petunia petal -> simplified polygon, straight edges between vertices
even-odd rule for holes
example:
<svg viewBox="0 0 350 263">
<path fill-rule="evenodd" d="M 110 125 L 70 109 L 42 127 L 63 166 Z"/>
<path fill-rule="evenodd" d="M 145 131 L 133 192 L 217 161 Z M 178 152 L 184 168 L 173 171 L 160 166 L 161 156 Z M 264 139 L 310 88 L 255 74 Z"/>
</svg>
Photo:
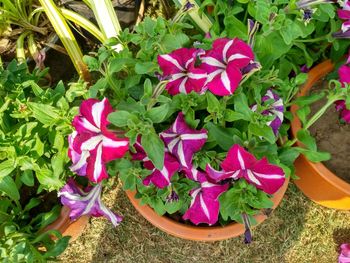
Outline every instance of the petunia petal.
<svg viewBox="0 0 350 263">
<path fill-rule="evenodd" d="M 80 189 L 72 178 L 70 178 L 65 186 L 59 191 L 58 195 L 61 199 L 61 203 L 71 209 L 70 213 L 70 217 L 73 221 L 84 215 L 90 215 L 98 217 L 100 216 L 104 216 L 111 221 L 114 226 L 116 226 L 122 221 L 122 217 L 114 213 L 104 206 L 100 198 L 101 196 L 102 184 L 95 185 L 88 193 Z"/>
<path fill-rule="evenodd" d="M 250 153 L 244 149 L 244 148 L 237 144 L 236 144 L 232 147 L 231 147 L 229 151 L 225 160 L 221 163 L 221 167 L 222 167 L 224 171 L 228 172 L 230 171 L 234 172 L 238 170 L 244 170 L 248 168 L 254 166 L 252 165 L 256 162 L 256 158 Z"/>
<path fill-rule="evenodd" d="M 210 164 L 207 164 L 206 169 L 207 174 L 209 178 L 213 180 L 215 182 L 219 182 L 229 178 L 236 179 L 240 176 L 241 171 L 240 170 L 228 172 L 224 171 L 218 171 L 213 168 L 212 168 Z"/>
<path fill-rule="evenodd" d="M 128 150 L 129 148 L 129 140 L 126 138 L 119 138 L 114 134 L 110 132 L 105 132 L 102 141 L 102 147 L 103 145 L 102 154 L 102 158 L 103 162 L 108 162 L 114 160 L 118 158 L 122 158 Z"/>
<path fill-rule="evenodd" d="M 102 181 L 104 179 L 108 178 L 108 175 L 106 169 L 105 164 L 102 159 L 102 143 L 100 143 L 94 150 L 90 151 L 90 156 L 87 162 L 87 176 L 91 182 L 98 183 Z"/>
<path fill-rule="evenodd" d="M 240 82 L 242 78 L 242 74 L 240 70 L 230 62 L 224 71 L 220 71 L 218 75 L 217 73 L 214 78 L 210 81 L 210 78 L 208 78 L 208 82 L 206 86 L 207 86 L 210 91 L 214 94 L 220 96 L 225 96 L 233 94 L 239 85 Z"/>
<path fill-rule="evenodd" d="M 193 223 L 197 225 L 201 223 L 206 223 L 210 225 L 214 224 L 218 221 L 218 217 L 220 205 L 218 198 L 221 194 L 227 190 L 229 185 L 227 184 L 222 185 L 216 184 L 211 183 L 207 181 L 202 182 L 200 188 L 192 190 L 190 194 L 192 198 L 192 200 L 189 208 L 183 216 L 183 220 L 189 220 Z"/>
<path fill-rule="evenodd" d="M 171 177 L 179 170 L 180 166 L 180 165 L 176 158 L 174 157 L 170 154 L 169 153 L 165 153 L 164 165 L 162 170 L 153 169 L 153 172 L 143 180 L 143 184 L 146 185 L 150 185 L 148 184 L 153 183 L 156 187 L 161 188 L 163 188 L 170 185 L 171 183 Z"/>
<path fill-rule="evenodd" d="M 244 178 L 249 182 L 253 184 L 258 188 L 269 194 L 273 194 L 282 187 L 285 181 L 285 175 L 283 169 L 275 165 L 269 164 L 266 158 L 264 158 L 256 162 L 253 167 L 249 168 Z"/>
<path fill-rule="evenodd" d="M 173 125 L 169 129 L 165 131 L 160 134 L 168 149 L 174 156 L 176 156 L 183 167 L 190 168 L 191 166 L 193 154 L 201 149 L 205 143 L 207 138 L 207 131 L 204 129 L 199 130 L 195 130 L 189 127 L 185 121 L 184 116 L 181 111 L 177 117 Z"/>
</svg>

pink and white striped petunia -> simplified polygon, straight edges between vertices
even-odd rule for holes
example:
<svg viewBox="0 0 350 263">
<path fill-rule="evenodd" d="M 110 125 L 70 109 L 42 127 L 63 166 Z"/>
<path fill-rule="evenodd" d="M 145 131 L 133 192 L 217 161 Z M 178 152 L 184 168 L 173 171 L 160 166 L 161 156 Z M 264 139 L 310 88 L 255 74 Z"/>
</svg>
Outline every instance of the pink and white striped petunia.
<svg viewBox="0 0 350 263">
<path fill-rule="evenodd" d="M 346 104 L 344 100 L 340 100 L 335 102 L 337 111 L 340 112 L 340 118 L 345 121 L 345 122 L 350 123 L 350 109 L 347 109 Z M 339 81 L 344 85 L 345 83 L 350 84 L 350 67 L 347 65 L 343 65 L 339 68 L 338 72 L 339 76 Z"/>
<path fill-rule="evenodd" d="M 266 94 L 261 98 L 262 102 L 267 102 L 265 101 L 273 100 L 273 101 L 270 105 L 269 103 L 269 108 L 263 111 L 262 114 L 265 115 L 272 116 L 275 118 L 274 119 L 266 123 L 266 124 L 272 128 L 275 135 L 277 135 L 279 129 L 283 122 L 284 113 L 284 109 L 283 100 L 275 93 L 270 89 L 269 89 Z M 257 110 L 257 105 L 254 105 L 252 108 L 253 112 Z"/>
<path fill-rule="evenodd" d="M 268 194 L 274 194 L 278 190 L 279 190 L 284 183 L 285 179 L 285 175 L 282 169 L 275 165 L 269 164 L 266 158 L 258 160 L 250 153 L 236 143 L 229 151 L 226 158 L 221 165 L 223 171 L 215 171 L 208 163 L 206 170 L 209 177 L 216 182 L 218 182 L 230 178 L 235 179 L 244 178 L 248 182 L 254 185 Z"/>
<path fill-rule="evenodd" d="M 190 191 L 190 195 L 192 199 L 189 208 L 183 216 L 183 220 L 189 220 L 193 223 L 197 225 L 201 223 L 206 223 L 210 225 L 215 224 L 218 220 L 220 205 L 218 198 L 220 195 L 228 189 L 229 185 L 228 183 L 224 184 L 216 184 L 208 181 L 206 174 L 194 168 L 190 169 L 186 169 L 185 172 L 187 177 L 191 179 L 200 183 L 200 186 Z"/>
<path fill-rule="evenodd" d="M 241 70 L 251 63 L 254 59 L 254 55 L 251 47 L 241 40 L 236 38 L 232 39 L 224 38 L 218 38 L 213 43 L 213 48 L 201 56 L 201 64 L 200 68 L 204 69 L 208 74 L 208 78 L 206 84 L 206 86 L 213 94 L 221 96 L 230 95 L 234 93 L 242 78 L 242 74 Z"/>
<path fill-rule="evenodd" d="M 149 164 L 148 165 L 144 167 L 147 169 L 152 170 L 152 173 L 143 180 L 143 185 L 148 185 L 152 182 L 156 187 L 161 188 L 163 188 L 170 185 L 171 183 L 171 178 L 178 170 L 179 172 L 180 165 L 176 158 L 170 154 L 165 152 L 164 165 L 162 170 L 158 170 L 155 168 L 151 162 L 145 162 Z M 150 164 L 153 167 L 149 167 Z"/>
<path fill-rule="evenodd" d="M 207 132 L 205 129 L 197 130 L 191 128 L 186 124 L 183 113 L 180 112 L 172 126 L 167 130 L 161 133 L 160 135 L 168 149 L 170 153 L 177 157 L 182 166 L 186 168 L 190 168 L 192 163 L 193 154 L 201 149 L 205 143 L 207 138 Z"/>
<path fill-rule="evenodd" d="M 70 148 L 69 155 L 73 162 L 71 169 L 74 172 L 80 175 L 87 175 L 89 180 L 96 183 L 108 177 L 105 166 L 105 163 L 121 157 L 128 151 L 128 138 L 119 138 L 113 133 L 106 128 L 109 124 L 107 117 L 113 110 L 110 104 L 106 98 L 101 101 L 94 99 L 85 100 L 80 107 L 80 115 L 76 116 L 73 121 L 73 125 L 77 131 L 70 136 L 69 140 Z"/>
<path fill-rule="evenodd" d="M 181 48 L 176 50 L 169 54 L 161 55 L 158 56 L 158 63 L 163 72 L 163 78 L 170 79 L 166 86 L 167 91 L 172 95 L 175 95 L 181 93 L 187 94 L 193 91 L 200 93 L 202 90 L 207 79 L 207 75 L 205 71 L 201 69 L 195 68 L 195 64 L 197 56 L 199 51 L 194 48 Z"/>
<path fill-rule="evenodd" d="M 122 217 L 114 213 L 105 206 L 101 200 L 101 196 L 102 184 L 97 184 L 96 186 L 92 187 L 90 191 L 84 191 L 80 189 L 72 178 L 69 178 L 66 185 L 59 191 L 58 195 L 61 199 L 61 203 L 71 209 L 70 214 L 71 220 L 75 220 L 84 215 L 90 215 L 96 217 L 104 216 L 111 221 L 114 226 L 117 226 L 122 221 Z"/>
</svg>

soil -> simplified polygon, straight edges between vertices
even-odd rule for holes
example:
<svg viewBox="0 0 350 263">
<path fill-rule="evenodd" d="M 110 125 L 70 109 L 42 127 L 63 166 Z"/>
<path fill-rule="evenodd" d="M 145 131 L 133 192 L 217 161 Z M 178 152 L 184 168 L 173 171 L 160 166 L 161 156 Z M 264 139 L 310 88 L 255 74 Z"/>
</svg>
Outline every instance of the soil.
<svg viewBox="0 0 350 263">
<path fill-rule="evenodd" d="M 311 134 L 316 138 L 317 145 L 319 150 L 329 152 L 331 155 L 331 159 L 322 163 L 335 174 L 347 182 L 350 183 L 350 134 L 350 124 L 342 123 L 339 118 L 339 113 L 336 111 L 335 106 L 331 106 L 328 110 L 310 129 Z M 325 104 L 325 99 L 315 103 L 311 106 L 312 114 Z M 312 90 L 313 93 L 321 90 L 327 87 L 327 81 L 320 82 Z"/>
</svg>

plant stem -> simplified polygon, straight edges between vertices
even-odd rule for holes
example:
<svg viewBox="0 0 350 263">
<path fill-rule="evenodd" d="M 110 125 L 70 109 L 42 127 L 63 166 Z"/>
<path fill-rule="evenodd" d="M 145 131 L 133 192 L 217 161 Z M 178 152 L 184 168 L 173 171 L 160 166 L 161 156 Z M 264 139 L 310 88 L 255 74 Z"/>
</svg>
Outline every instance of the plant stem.
<svg viewBox="0 0 350 263">
<path fill-rule="evenodd" d="M 325 40 L 327 39 L 327 35 L 324 36 L 312 39 L 306 39 L 294 40 L 294 42 L 301 43 L 299 42 L 304 43 L 309 43 L 316 42 L 320 41 Z"/>
<path fill-rule="evenodd" d="M 329 98 L 327 102 L 327 103 L 323 105 L 323 107 L 318 110 L 306 123 L 303 128 L 303 129 L 307 130 L 308 129 L 323 115 L 334 102 L 340 99 L 339 96 L 335 96 L 337 97 Z M 295 138 L 294 139 L 285 143 L 285 146 L 290 146 L 294 145 L 297 141 L 299 139 Z"/>
</svg>

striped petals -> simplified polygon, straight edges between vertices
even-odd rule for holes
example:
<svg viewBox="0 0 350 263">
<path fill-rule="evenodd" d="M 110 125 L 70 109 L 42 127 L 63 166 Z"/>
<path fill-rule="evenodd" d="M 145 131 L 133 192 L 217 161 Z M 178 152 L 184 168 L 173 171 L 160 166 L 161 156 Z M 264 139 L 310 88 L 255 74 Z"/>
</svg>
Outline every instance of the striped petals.
<svg viewBox="0 0 350 263">
<path fill-rule="evenodd" d="M 254 185 L 258 188 L 269 194 L 273 194 L 283 185 L 285 180 L 285 176 L 283 170 L 279 167 L 275 165 L 269 164 L 266 158 L 264 158 L 261 160 L 257 160 L 251 153 L 247 152 L 244 148 L 237 144 L 235 144 L 229 151 L 226 159 L 222 162 L 221 166 L 223 170 L 222 172 L 216 171 L 208 165 L 206 169 L 209 177 L 216 182 L 231 178 L 234 179 L 244 178 L 248 182 Z"/>
<path fill-rule="evenodd" d="M 266 94 L 266 95 L 262 97 L 262 102 L 270 101 L 274 101 L 270 104 L 268 109 L 263 111 L 262 114 L 265 115 L 269 116 L 273 116 L 273 120 L 270 121 L 266 123 L 266 124 L 272 128 L 275 135 L 277 135 L 279 129 L 283 122 L 284 116 L 284 107 L 283 100 L 275 93 L 270 89 L 269 89 Z M 257 110 L 257 106 L 255 104 L 252 108 L 253 112 Z"/>
<path fill-rule="evenodd" d="M 181 48 L 176 50 L 169 54 L 161 55 L 158 56 L 158 63 L 163 72 L 163 78 L 170 79 L 166 86 L 166 88 L 171 95 L 175 95 L 181 93 L 187 94 L 193 91 L 200 93 L 203 88 L 207 78 L 207 75 L 205 71 L 201 69 L 195 68 L 195 62 L 198 54 L 198 50 L 194 48 Z"/>
<path fill-rule="evenodd" d="M 242 78 L 241 70 L 253 61 L 254 57 L 251 47 L 241 40 L 236 38 L 232 39 L 224 38 L 219 38 L 213 42 L 213 48 L 205 53 L 201 58 L 201 68 L 208 72 L 207 86 L 212 93 L 222 96 L 233 94 L 240 82 Z"/>
<path fill-rule="evenodd" d="M 153 167 L 152 173 L 143 180 L 143 185 L 148 185 L 152 182 L 156 187 L 160 188 L 163 188 L 170 185 L 171 183 L 171 177 L 179 170 L 180 166 L 180 165 L 176 158 L 171 155 L 172 154 L 166 153 L 165 154 L 164 165 L 162 170 L 158 170 L 154 168 Z"/>
<path fill-rule="evenodd" d="M 73 221 L 84 215 L 90 215 L 96 217 L 104 216 L 111 221 L 114 226 L 117 226 L 122 221 L 122 217 L 114 213 L 110 210 L 102 203 L 101 199 L 101 195 L 102 185 L 98 184 L 92 188 L 89 192 L 84 191 L 77 186 L 74 180 L 70 178 L 65 186 L 59 191 L 58 195 L 61 199 L 61 203 L 71 209 L 70 213 L 70 217 Z"/>
<path fill-rule="evenodd" d="M 194 153 L 200 150 L 205 143 L 207 138 L 207 132 L 205 129 L 197 130 L 190 128 L 185 121 L 184 116 L 181 111 L 177 117 L 173 125 L 169 129 L 159 134 L 165 143 L 170 153 L 177 157 L 179 161 L 184 168 L 190 168 L 192 163 L 192 158 Z"/>
<path fill-rule="evenodd" d="M 69 138 L 69 156 L 74 164 L 69 168 L 79 175 L 88 177 L 93 182 L 97 183 L 108 177 L 105 166 L 105 163 L 109 162 L 115 159 L 123 157 L 129 147 L 127 138 L 119 138 L 107 129 L 108 122 L 107 117 L 113 110 L 108 100 L 106 98 L 101 101 L 93 99 L 88 99 L 81 104 L 80 111 L 80 115 L 76 116 L 73 121 L 73 125 L 76 130 Z"/>
<path fill-rule="evenodd" d="M 220 205 L 218 198 L 221 194 L 227 190 L 229 186 L 228 184 L 221 185 L 212 183 L 207 180 L 205 173 L 191 169 L 193 170 L 186 176 L 192 176 L 194 180 L 196 177 L 200 183 L 200 187 L 191 190 L 190 195 L 192 199 L 191 203 L 189 208 L 183 216 L 183 220 L 190 220 L 192 223 L 197 225 L 201 223 L 205 223 L 211 225 L 215 224 L 218 220 L 219 211 Z"/>
</svg>

